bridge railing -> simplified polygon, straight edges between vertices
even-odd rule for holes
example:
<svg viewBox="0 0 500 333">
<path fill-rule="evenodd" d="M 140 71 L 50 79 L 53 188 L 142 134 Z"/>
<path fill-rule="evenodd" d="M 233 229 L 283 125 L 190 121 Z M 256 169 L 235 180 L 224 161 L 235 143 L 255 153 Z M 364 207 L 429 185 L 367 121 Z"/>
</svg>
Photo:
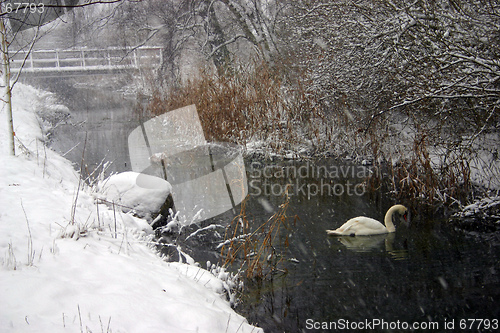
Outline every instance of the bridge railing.
<svg viewBox="0 0 500 333">
<path fill-rule="evenodd" d="M 158 68 L 162 61 L 162 47 L 150 47 L 128 48 L 111 47 L 104 49 L 93 49 L 87 48 L 59 50 L 36 50 L 31 52 L 23 51 L 11 52 L 11 72 L 18 72 L 22 68 L 23 72 L 52 72 L 96 70 L 109 70 L 151 68 Z"/>
</svg>

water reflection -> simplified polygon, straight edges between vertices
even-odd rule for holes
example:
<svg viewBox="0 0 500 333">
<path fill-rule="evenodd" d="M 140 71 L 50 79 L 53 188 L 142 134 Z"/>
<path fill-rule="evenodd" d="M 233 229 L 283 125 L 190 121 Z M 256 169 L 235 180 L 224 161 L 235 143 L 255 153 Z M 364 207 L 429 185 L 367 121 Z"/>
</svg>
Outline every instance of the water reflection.
<svg viewBox="0 0 500 333">
<path fill-rule="evenodd" d="M 377 249 L 381 249 L 383 242 L 391 242 L 390 246 L 392 249 L 392 243 L 394 239 L 394 234 L 383 234 L 379 235 L 374 235 L 370 236 L 358 237 L 344 236 L 336 237 L 339 242 L 344 245 L 347 249 L 359 252 L 366 252 Z M 393 239 L 387 239 L 391 237 Z"/>
<path fill-rule="evenodd" d="M 353 237 L 351 236 L 331 236 L 332 240 L 337 240 L 346 249 L 356 252 L 375 252 L 377 251 L 382 252 L 384 251 L 396 260 L 404 260 L 408 258 L 408 250 L 403 248 L 399 249 L 394 244 L 396 233 L 389 233 L 385 234 L 366 236 Z"/>
</svg>

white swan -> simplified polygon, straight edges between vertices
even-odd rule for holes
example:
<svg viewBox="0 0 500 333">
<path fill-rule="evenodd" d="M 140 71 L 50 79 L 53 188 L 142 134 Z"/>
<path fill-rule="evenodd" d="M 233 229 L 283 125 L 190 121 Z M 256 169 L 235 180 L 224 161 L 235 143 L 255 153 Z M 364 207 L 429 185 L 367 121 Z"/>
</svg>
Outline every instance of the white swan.
<svg viewBox="0 0 500 333">
<path fill-rule="evenodd" d="M 395 232 L 395 227 L 392 220 L 394 213 L 398 213 L 403 216 L 406 222 L 407 214 L 407 208 L 402 205 L 393 205 L 387 212 L 384 219 L 385 225 L 374 219 L 362 216 L 350 219 L 339 228 L 335 230 L 326 230 L 329 235 L 346 236 L 360 236 L 375 235 Z"/>
</svg>

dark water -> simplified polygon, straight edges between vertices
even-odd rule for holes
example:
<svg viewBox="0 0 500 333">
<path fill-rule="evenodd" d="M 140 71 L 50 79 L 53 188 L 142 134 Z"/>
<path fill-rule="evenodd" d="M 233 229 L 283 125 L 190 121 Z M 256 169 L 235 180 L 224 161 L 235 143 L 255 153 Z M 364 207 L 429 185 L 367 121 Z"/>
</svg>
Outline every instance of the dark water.
<svg viewBox="0 0 500 333">
<path fill-rule="evenodd" d="M 466 326 L 477 331 L 488 331 L 500 325 L 500 263 L 500 237 L 498 233 L 485 233 L 467 232 L 457 228 L 451 223 L 414 214 L 409 225 L 396 222 L 396 234 L 367 237 L 347 237 L 339 238 L 326 235 L 325 230 L 335 228 L 351 217 L 363 215 L 383 220 L 385 212 L 393 203 L 374 195 L 363 195 L 329 192 L 315 194 L 300 191 L 291 197 L 288 215 L 297 215 L 300 220 L 288 231 L 290 244 L 287 251 L 288 258 L 295 258 L 282 267 L 288 273 L 278 274 L 268 281 L 248 282 L 242 305 L 238 309 L 249 321 L 257 324 L 268 332 L 319 332 L 358 328 L 385 331 L 405 331 L 406 325 L 431 328 L 435 331 L 444 331 L 454 325 L 457 330 Z M 268 191 L 268 196 L 255 185 L 254 194 L 247 207 L 256 224 L 263 221 L 271 215 L 264 212 L 263 201 L 275 207 L 284 199 Z M 297 188 L 305 184 L 324 184 L 327 177 L 285 179 L 279 175 L 273 179 L 260 174 L 249 166 L 249 180 L 258 179 L 255 184 L 291 182 Z M 346 178 L 339 176 L 328 181 L 338 184 L 357 184 L 362 180 L 356 177 Z M 265 170 L 269 165 L 257 164 L 258 169 Z M 334 163 L 322 162 L 333 169 Z M 358 170 L 362 167 L 343 165 Z M 472 319 L 485 319 L 481 323 Z M 274 193 L 279 194 L 278 185 Z M 290 164 L 285 169 L 290 170 Z"/>
</svg>

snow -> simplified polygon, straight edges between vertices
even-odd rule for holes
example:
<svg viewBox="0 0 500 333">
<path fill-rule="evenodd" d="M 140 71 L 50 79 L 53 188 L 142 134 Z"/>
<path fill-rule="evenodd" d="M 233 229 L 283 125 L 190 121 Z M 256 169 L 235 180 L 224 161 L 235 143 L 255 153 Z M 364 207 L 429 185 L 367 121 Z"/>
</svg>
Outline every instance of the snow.
<svg viewBox="0 0 500 333">
<path fill-rule="evenodd" d="M 455 214 L 455 216 L 462 217 L 473 217 L 481 215 L 491 214 L 490 216 L 498 218 L 500 216 L 492 214 L 494 210 L 499 210 L 500 206 L 500 196 L 496 196 L 492 197 L 487 197 L 477 200 L 473 203 L 464 207 L 461 211 Z"/>
<path fill-rule="evenodd" d="M 103 196 L 102 198 L 109 203 L 116 203 L 125 211 L 133 211 L 144 216 L 159 212 L 162 206 L 165 202 L 167 198 L 172 192 L 172 187 L 170 183 L 163 179 L 140 173 L 130 171 L 117 174 L 111 176 L 102 183 L 99 187 L 99 191 Z"/>
<path fill-rule="evenodd" d="M 231 332 L 263 332 L 254 327 L 232 309 L 226 295 L 230 283 L 223 271 L 215 269 L 208 271 L 197 266 L 180 263 L 167 263 L 153 250 L 151 230 L 145 227 L 146 222 L 129 213 L 97 203 L 94 193 L 81 183 L 70 162 L 43 145 L 44 126 L 36 114 L 38 110 L 60 110 L 49 94 L 18 83 L 13 91 L 14 125 L 17 138 L 17 156 L 7 156 L 7 126 L 0 126 L 0 250 L 2 255 L 0 262 L 0 332 Z M 127 174 L 110 181 L 119 188 L 134 179 L 134 175 Z M 165 194 L 169 187 L 165 183 L 155 189 Z M 3 123 L 7 113 L 2 109 L 1 117 Z M 137 199 L 137 192 L 131 191 L 133 199 Z"/>
</svg>

